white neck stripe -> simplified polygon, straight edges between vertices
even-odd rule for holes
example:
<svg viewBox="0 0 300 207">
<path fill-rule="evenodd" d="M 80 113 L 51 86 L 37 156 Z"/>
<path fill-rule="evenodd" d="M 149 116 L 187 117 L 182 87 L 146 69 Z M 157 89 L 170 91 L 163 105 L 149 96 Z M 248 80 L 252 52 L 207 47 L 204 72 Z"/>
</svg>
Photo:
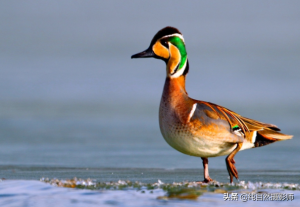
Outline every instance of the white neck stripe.
<svg viewBox="0 0 300 207">
<path fill-rule="evenodd" d="M 187 58 L 186 61 L 182 68 L 179 70 L 177 70 L 175 74 L 169 76 L 172 78 L 177 78 L 183 74 L 186 68 Z"/>
</svg>

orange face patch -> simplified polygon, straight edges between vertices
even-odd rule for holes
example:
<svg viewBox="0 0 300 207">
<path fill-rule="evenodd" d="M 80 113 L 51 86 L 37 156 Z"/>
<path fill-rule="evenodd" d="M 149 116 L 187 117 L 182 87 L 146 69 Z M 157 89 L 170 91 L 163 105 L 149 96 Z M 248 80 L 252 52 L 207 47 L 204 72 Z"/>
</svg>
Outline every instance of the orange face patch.
<svg viewBox="0 0 300 207">
<path fill-rule="evenodd" d="M 181 61 L 181 57 L 179 49 L 172 44 L 169 44 L 170 58 L 168 62 L 167 67 L 169 71 L 168 72 L 169 74 L 173 74 L 176 68 L 180 62 Z"/>
<path fill-rule="evenodd" d="M 160 57 L 167 59 L 169 58 L 169 52 L 167 48 L 162 45 L 160 41 L 157 41 L 153 46 L 153 48 L 152 48 L 155 54 Z"/>
</svg>

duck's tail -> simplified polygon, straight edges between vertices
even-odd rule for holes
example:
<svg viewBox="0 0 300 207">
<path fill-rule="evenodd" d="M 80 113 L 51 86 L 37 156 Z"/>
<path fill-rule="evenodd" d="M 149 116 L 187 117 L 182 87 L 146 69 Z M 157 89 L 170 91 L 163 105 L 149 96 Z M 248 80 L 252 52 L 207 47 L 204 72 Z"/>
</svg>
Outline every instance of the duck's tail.
<svg viewBox="0 0 300 207">
<path fill-rule="evenodd" d="M 294 136 L 290 135 L 288 135 L 281 133 L 280 133 L 278 128 L 275 129 L 271 128 L 264 128 L 263 130 L 257 131 L 257 135 L 254 142 L 254 147 L 259 147 L 267 145 L 277 141 L 281 141 L 285 140 L 290 139 Z"/>
<path fill-rule="evenodd" d="M 267 145 L 273 143 L 277 141 L 281 141 L 290 139 L 294 136 L 281 133 L 279 128 L 275 125 L 261 122 L 255 120 L 240 116 L 239 118 L 240 118 L 246 127 L 246 134 L 245 139 L 246 139 L 248 143 L 252 143 L 252 147 L 259 147 Z"/>
</svg>

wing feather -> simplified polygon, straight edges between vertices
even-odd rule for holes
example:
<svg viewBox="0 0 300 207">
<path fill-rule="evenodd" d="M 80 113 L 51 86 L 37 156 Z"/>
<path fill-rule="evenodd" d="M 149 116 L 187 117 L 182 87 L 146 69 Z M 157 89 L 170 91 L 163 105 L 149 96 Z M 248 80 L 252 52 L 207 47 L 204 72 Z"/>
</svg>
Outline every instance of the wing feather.
<svg viewBox="0 0 300 207">
<path fill-rule="evenodd" d="M 215 113 L 215 115 L 211 116 L 211 118 L 216 117 L 216 118 L 220 118 L 227 121 L 231 128 L 232 130 L 234 126 L 238 125 L 244 135 L 244 138 L 251 140 L 252 140 L 252 136 L 255 131 L 262 137 L 266 139 L 274 141 L 278 141 L 292 138 L 292 135 L 288 135 L 280 133 L 280 129 L 275 125 L 261 122 L 245 117 L 242 116 L 226 108 L 213 103 L 201 101 L 196 101 L 200 104 L 203 104 L 208 107 L 212 110 L 211 113 Z"/>
<path fill-rule="evenodd" d="M 275 131 L 280 131 L 280 129 L 275 125 L 261 122 L 245 117 L 242 116 L 226 108 L 213 103 L 201 101 L 197 101 L 201 104 L 203 104 L 207 106 L 211 109 L 216 113 L 218 114 L 218 116 L 227 120 L 231 127 L 231 128 L 236 125 L 240 127 L 244 134 L 246 134 L 252 131 L 260 131 L 265 129 L 268 128 Z"/>
<path fill-rule="evenodd" d="M 249 128 L 243 119 L 242 119 L 243 117 L 236 113 L 226 108 L 213 103 L 201 101 L 199 101 L 200 104 L 204 104 L 210 108 L 215 112 L 217 113 L 219 117 L 223 118 L 228 121 L 229 125 L 230 123 L 231 128 L 235 125 L 237 124 L 240 127 L 244 134 L 245 134 L 251 131 L 250 130 Z"/>
</svg>

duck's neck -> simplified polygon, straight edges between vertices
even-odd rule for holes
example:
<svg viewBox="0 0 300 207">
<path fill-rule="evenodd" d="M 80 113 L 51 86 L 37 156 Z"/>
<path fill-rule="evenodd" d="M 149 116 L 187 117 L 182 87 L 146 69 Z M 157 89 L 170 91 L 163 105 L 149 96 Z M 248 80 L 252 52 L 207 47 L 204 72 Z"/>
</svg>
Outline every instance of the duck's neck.
<svg viewBox="0 0 300 207">
<path fill-rule="evenodd" d="M 187 115 L 190 111 L 193 104 L 191 99 L 189 98 L 185 88 L 185 76 L 181 76 L 177 78 L 171 78 L 167 77 L 165 83 L 163 92 L 160 105 L 160 120 L 164 117 L 176 117 L 175 120 L 179 120 L 182 124 L 187 122 L 187 118 L 186 113 Z"/>
<path fill-rule="evenodd" d="M 167 77 L 165 83 L 163 91 L 163 95 L 162 99 L 166 99 L 165 98 L 172 102 L 176 102 L 179 99 L 188 97 L 188 95 L 185 88 L 185 76 L 183 75 L 176 78 L 173 78 Z"/>
<path fill-rule="evenodd" d="M 186 93 L 185 82 L 186 76 L 189 70 L 189 63 L 187 59 L 185 66 L 179 71 L 176 72 L 181 74 L 174 74 L 177 76 L 172 76 L 171 78 L 168 74 L 170 71 L 167 63 L 167 75 L 163 91 L 162 98 L 162 103 L 165 102 L 172 105 L 173 107 L 178 104 L 183 103 L 183 100 L 188 101 L 189 99 L 187 92 Z"/>
</svg>

